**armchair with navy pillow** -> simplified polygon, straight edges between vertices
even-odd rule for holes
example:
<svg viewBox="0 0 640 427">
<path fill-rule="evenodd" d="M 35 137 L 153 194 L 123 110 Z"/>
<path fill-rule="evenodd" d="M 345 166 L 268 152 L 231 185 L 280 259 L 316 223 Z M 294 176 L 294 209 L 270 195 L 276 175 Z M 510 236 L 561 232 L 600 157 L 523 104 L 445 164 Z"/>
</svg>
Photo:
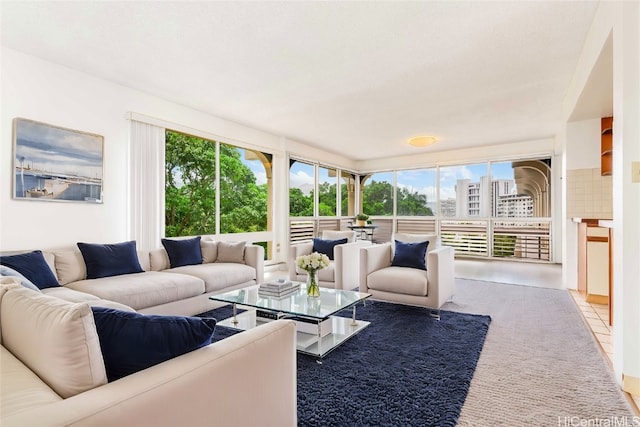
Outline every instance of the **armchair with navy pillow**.
<svg viewBox="0 0 640 427">
<path fill-rule="evenodd" d="M 370 293 L 372 298 L 387 301 L 410 305 L 424 306 L 436 310 L 453 297 L 454 277 L 454 248 L 441 245 L 438 235 L 402 234 L 397 232 L 389 243 L 360 248 L 359 288 L 360 292 Z"/>
<path fill-rule="evenodd" d="M 290 246 L 288 259 L 289 280 L 305 282 L 308 276 L 305 271 L 296 267 L 295 261 L 297 257 L 315 252 L 324 253 L 329 257 L 330 261 L 329 267 L 318 271 L 319 286 L 323 287 L 348 290 L 356 288 L 358 284 L 359 249 L 371 245 L 370 241 L 356 241 L 356 232 L 348 230 L 342 231 L 324 230 L 320 238 L 315 238 L 310 242 L 297 243 Z"/>
</svg>

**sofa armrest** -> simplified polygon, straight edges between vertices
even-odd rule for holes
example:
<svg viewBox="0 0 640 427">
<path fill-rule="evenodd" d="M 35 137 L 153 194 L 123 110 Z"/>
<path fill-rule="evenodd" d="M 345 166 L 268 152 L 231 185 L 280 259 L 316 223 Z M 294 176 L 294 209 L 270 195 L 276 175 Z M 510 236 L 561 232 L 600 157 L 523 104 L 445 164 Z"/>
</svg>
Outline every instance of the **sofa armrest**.
<svg viewBox="0 0 640 427">
<path fill-rule="evenodd" d="M 251 244 L 246 245 L 244 254 L 245 260 L 245 264 L 250 266 L 254 268 L 256 272 L 256 283 L 260 284 L 264 282 L 264 249 L 262 246 Z"/>
<path fill-rule="evenodd" d="M 438 307 L 442 306 L 446 301 L 450 300 L 454 292 L 455 271 L 454 262 L 454 248 L 449 246 L 441 246 L 427 253 L 427 269 L 428 291 L 429 297 L 433 296 L 438 303 Z"/>
<path fill-rule="evenodd" d="M 368 293 L 367 280 L 368 275 L 373 272 L 390 266 L 391 264 L 392 256 L 391 243 L 383 243 L 385 244 L 373 245 L 360 248 L 360 260 L 359 283 L 359 291 L 362 292 Z"/>
<path fill-rule="evenodd" d="M 295 322 L 287 320 L 278 320 L 244 332 L 118 380 L 66 399 L 1 419 L 3 427 L 36 425 L 59 426 L 115 426 L 152 425 L 157 427 L 182 425 L 191 426 L 231 425 L 236 426 L 295 426 L 297 422 L 297 398 Z"/>
<path fill-rule="evenodd" d="M 334 246 L 335 276 L 335 288 L 350 290 L 357 286 L 359 282 L 359 269 L 360 265 L 359 260 L 360 252 L 360 248 L 373 245 L 370 241 L 357 241 L 353 242 Z"/>
<path fill-rule="evenodd" d="M 304 242 L 302 243 L 294 244 L 289 246 L 288 261 L 289 279 L 293 281 L 297 280 L 297 274 L 295 261 L 298 256 L 311 254 L 313 249 L 313 242 Z"/>
</svg>

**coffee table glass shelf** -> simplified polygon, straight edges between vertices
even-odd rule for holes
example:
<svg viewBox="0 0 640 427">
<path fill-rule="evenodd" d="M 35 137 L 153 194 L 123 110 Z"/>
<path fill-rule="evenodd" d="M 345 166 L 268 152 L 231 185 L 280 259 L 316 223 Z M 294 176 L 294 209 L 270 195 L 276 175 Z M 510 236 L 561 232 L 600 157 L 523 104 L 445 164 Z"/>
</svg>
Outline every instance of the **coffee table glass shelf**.
<svg viewBox="0 0 640 427">
<path fill-rule="evenodd" d="M 319 297 L 308 297 L 306 293 L 306 284 L 300 283 L 298 291 L 283 297 L 264 296 L 259 294 L 259 286 L 257 285 L 208 297 L 213 301 L 233 303 L 233 316 L 218 323 L 219 325 L 236 329 L 247 330 L 274 319 L 291 319 L 296 320 L 298 326 L 296 346 L 299 352 L 316 356 L 322 358 L 345 341 L 368 326 L 371 322 L 356 320 L 356 305 L 369 298 L 370 294 L 351 291 L 321 288 Z M 335 316 L 339 311 L 352 308 L 350 318 Z M 238 314 L 238 307 L 248 310 Z"/>
</svg>

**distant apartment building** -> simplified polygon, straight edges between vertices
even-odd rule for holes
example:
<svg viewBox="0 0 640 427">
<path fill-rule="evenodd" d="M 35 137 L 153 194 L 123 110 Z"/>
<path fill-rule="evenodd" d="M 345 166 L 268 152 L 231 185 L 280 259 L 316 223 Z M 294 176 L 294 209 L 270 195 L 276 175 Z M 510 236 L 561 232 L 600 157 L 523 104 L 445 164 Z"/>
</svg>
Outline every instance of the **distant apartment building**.
<svg viewBox="0 0 640 427">
<path fill-rule="evenodd" d="M 468 179 L 458 179 L 456 185 L 455 216 L 460 217 L 533 217 L 533 200 L 530 195 L 518 194 L 512 194 L 515 190 L 515 181 L 510 179 L 498 179 L 490 181 L 488 176 L 482 176 L 479 182 L 472 182 Z"/>
<path fill-rule="evenodd" d="M 511 218 L 518 217 L 533 217 L 533 200 L 530 195 L 514 194 L 512 195 L 502 196 L 498 205 L 496 217 L 507 217 Z"/>
</svg>

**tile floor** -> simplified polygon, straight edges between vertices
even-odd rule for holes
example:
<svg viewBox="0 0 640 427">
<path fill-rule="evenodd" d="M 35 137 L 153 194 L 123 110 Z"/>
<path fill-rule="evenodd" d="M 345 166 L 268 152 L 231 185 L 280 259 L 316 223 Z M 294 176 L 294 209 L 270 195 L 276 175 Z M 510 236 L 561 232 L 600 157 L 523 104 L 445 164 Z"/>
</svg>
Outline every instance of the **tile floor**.
<svg viewBox="0 0 640 427">
<path fill-rule="evenodd" d="M 592 331 L 596 339 L 599 343 L 610 365 L 612 364 L 613 357 L 612 330 L 609 324 L 609 312 L 608 305 L 591 303 L 585 301 L 581 295 L 576 290 L 570 290 L 570 293 L 588 325 Z"/>
<path fill-rule="evenodd" d="M 609 324 L 609 309 L 607 304 L 601 304 L 589 303 L 575 290 L 570 290 L 570 293 L 581 312 L 584 318 L 602 349 L 607 362 L 612 366 L 613 360 L 613 341 L 612 328 Z M 633 395 L 629 395 L 636 407 L 636 412 L 640 415 L 640 396 Z"/>
</svg>

